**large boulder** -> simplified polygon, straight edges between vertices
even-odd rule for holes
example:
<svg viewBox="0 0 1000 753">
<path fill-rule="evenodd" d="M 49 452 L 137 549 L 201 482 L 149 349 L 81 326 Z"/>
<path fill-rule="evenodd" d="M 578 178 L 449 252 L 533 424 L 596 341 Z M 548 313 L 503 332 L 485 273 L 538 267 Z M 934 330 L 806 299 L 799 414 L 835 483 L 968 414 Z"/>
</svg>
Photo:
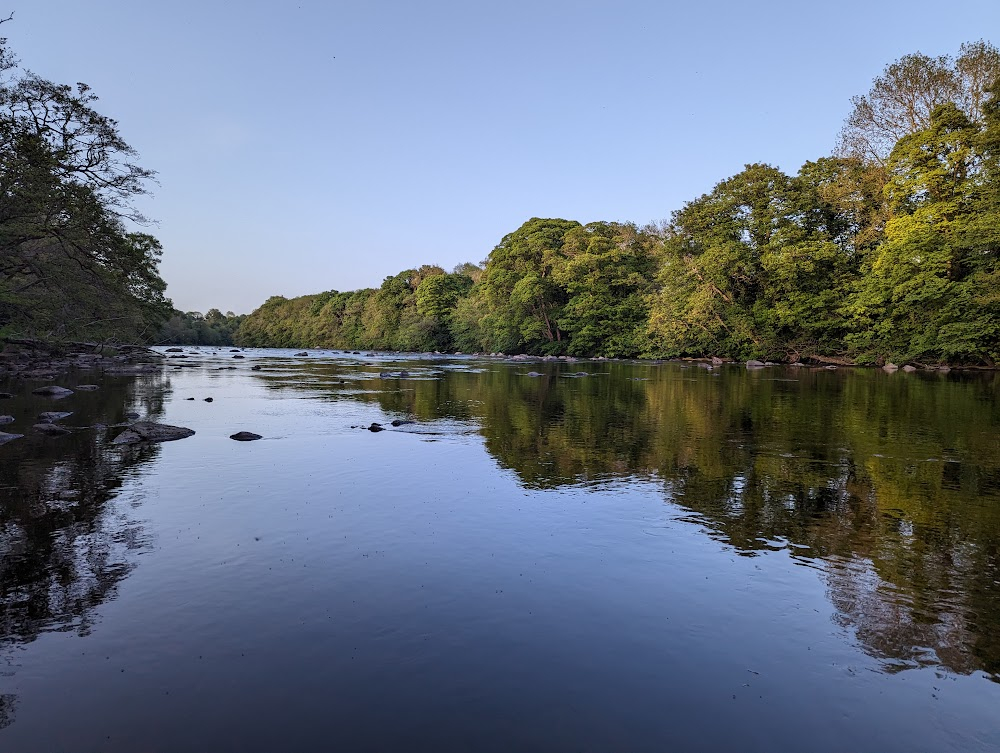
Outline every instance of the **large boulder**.
<svg viewBox="0 0 1000 753">
<path fill-rule="evenodd" d="M 161 442 L 178 440 L 194 435 L 195 431 L 188 428 L 150 422 L 137 422 L 132 424 L 113 440 L 111 444 L 128 444 Z"/>
</svg>

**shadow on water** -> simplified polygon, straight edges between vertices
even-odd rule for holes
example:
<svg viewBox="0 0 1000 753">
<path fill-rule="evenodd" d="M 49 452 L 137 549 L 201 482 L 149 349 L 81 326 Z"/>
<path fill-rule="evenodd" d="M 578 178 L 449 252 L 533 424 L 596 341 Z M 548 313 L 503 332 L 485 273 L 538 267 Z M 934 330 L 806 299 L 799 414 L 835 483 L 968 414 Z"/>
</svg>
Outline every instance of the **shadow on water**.
<svg viewBox="0 0 1000 753">
<path fill-rule="evenodd" d="M 654 479 L 663 485 L 666 499 L 687 511 L 681 516 L 746 557 L 784 548 L 800 563 L 822 570 L 838 623 L 853 630 L 862 648 L 891 672 L 915 666 L 939 666 L 963 675 L 980 671 L 1000 682 L 1000 406 L 1000 376 L 994 373 L 908 374 L 866 370 L 702 368 L 695 365 L 604 363 L 552 364 L 401 363 L 348 365 L 313 362 L 289 364 L 258 377 L 275 390 L 309 389 L 324 397 L 374 403 L 391 417 L 414 419 L 421 425 L 453 420 L 476 425 L 495 461 L 516 473 L 526 488 L 591 487 L 626 478 Z"/>
<path fill-rule="evenodd" d="M 38 383 L 0 384 L 0 391 L 14 393 L 16 397 L 0 402 L 0 412 L 16 419 L 2 429 L 26 435 L 4 446 L 0 474 L 0 659 L 10 663 L 12 650 L 52 631 L 71 631 L 84 636 L 93 628 L 96 608 L 114 597 L 117 586 L 135 566 L 135 553 L 148 545 L 142 527 L 130 514 L 130 509 L 114 499 L 125 478 L 139 466 L 156 458 L 158 447 L 112 447 L 108 440 L 115 432 L 104 427 L 119 422 L 131 411 L 152 419 L 161 414 L 170 382 L 158 376 L 105 378 L 97 391 L 77 391 L 66 399 L 54 400 L 29 394 Z M 60 423 L 74 430 L 72 434 L 56 437 L 45 436 L 31 429 L 39 413 L 56 410 L 73 413 Z M 13 723 L 16 697 L 10 693 L 0 695 L 0 728 Z"/>
</svg>

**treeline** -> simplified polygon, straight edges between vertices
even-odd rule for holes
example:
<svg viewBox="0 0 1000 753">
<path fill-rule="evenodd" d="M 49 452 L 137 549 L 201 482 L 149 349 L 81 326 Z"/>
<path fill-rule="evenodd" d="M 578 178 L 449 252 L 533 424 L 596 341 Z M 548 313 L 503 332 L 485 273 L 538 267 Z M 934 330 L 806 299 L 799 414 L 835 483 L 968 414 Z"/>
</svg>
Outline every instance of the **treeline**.
<svg viewBox="0 0 1000 753">
<path fill-rule="evenodd" d="M 533 218 L 502 239 L 480 267 L 467 264 L 449 273 L 434 265 L 407 270 L 385 280 L 380 288 L 343 293 L 334 291 L 291 299 L 273 297 L 244 320 L 236 339 L 242 345 L 504 352 L 639 357 L 717 356 L 789 360 L 811 357 L 865 363 L 900 361 L 997 364 L 1000 351 L 1000 55 L 990 43 L 964 44 L 957 56 L 909 55 L 888 66 L 867 95 L 854 98 L 836 154 L 805 163 L 794 176 L 767 164 L 752 164 L 678 210 L 664 227 Z"/>
<path fill-rule="evenodd" d="M 131 203 L 136 196 L 143 194 L 154 173 L 135 164 L 135 153 L 120 136 L 116 122 L 94 110 L 95 96 L 84 83 L 72 87 L 52 82 L 19 68 L 4 39 L 0 39 L 0 336 L 18 335 L 55 339 L 115 339 L 135 342 L 150 340 L 172 309 L 157 269 L 162 247 L 153 236 L 129 229 L 146 221 Z"/>
<path fill-rule="evenodd" d="M 550 354 L 665 357 L 711 355 L 781 359 L 828 357 L 862 362 L 905 361 L 995 363 L 1000 355 L 1000 270 L 997 266 L 1000 239 L 1000 53 L 986 42 L 963 45 L 957 57 L 909 55 L 887 67 L 866 96 L 855 98 L 836 154 L 808 162 L 793 176 L 767 164 L 752 164 L 674 213 L 666 227 L 640 227 L 627 223 L 532 219 L 500 241 L 480 268 L 469 265 L 450 273 L 432 265 L 401 272 L 376 288 L 344 293 L 335 291 L 292 299 L 272 298 L 245 320 L 236 339 L 242 344 L 414 350 L 517 351 Z"/>
<path fill-rule="evenodd" d="M 212 346 L 234 345 L 236 332 L 246 315 L 237 315 L 230 311 L 223 314 L 219 309 L 213 308 L 205 314 L 196 311 L 188 312 L 174 311 L 172 315 L 163 325 L 155 339 L 156 344 L 207 345 Z"/>
</svg>

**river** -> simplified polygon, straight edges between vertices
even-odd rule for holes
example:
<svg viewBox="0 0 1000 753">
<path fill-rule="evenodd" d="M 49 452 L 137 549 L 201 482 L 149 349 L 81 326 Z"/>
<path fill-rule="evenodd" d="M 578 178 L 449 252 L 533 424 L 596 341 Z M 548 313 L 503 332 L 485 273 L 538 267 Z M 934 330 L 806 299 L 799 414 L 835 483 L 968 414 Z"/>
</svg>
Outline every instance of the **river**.
<svg viewBox="0 0 1000 753">
<path fill-rule="evenodd" d="M 98 383 L 100 389 L 54 400 L 29 394 L 38 383 L 0 384 L 0 412 L 16 418 L 1 430 L 28 435 L 0 446 L 0 749 L 11 753 L 330 750 L 361 751 L 629 751 L 997 751 L 1000 747 L 1000 378 L 995 373 L 925 373 L 610 362 L 522 363 L 461 357 L 373 356 L 294 351 L 188 348 L 160 374 L 131 377 L 70 374 L 58 384 Z M 150 446 L 111 446 L 112 428 L 129 414 L 196 430 L 191 438 Z M 68 437 L 42 437 L 30 427 L 45 410 L 71 411 Z M 233 442 L 237 431 L 257 432 L 261 441 Z"/>
</svg>

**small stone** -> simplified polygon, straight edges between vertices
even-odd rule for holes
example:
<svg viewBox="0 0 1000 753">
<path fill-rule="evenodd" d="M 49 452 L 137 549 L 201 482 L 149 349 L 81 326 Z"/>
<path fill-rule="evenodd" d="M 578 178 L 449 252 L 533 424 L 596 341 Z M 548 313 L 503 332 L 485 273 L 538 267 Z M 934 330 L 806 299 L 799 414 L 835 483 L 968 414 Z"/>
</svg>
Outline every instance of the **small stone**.
<svg viewBox="0 0 1000 753">
<path fill-rule="evenodd" d="M 52 423 L 37 423 L 32 428 L 41 433 L 51 436 L 59 436 L 71 433 L 69 429 Z"/>
<path fill-rule="evenodd" d="M 262 439 L 261 435 L 245 431 L 241 431 L 229 436 L 231 437 L 229 438 L 238 441 L 253 441 Z"/>
<path fill-rule="evenodd" d="M 64 412 L 50 411 L 39 414 L 38 420 L 43 423 L 53 423 L 72 415 L 72 412 Z"/>
<path fill-rule="evenodd" d="M 56 398 L 62 398 L 74 394 L 72 390 L 60 386 L 52 385 L 49 385 L 32 390 L 32 394 Z"/>
</svg>

